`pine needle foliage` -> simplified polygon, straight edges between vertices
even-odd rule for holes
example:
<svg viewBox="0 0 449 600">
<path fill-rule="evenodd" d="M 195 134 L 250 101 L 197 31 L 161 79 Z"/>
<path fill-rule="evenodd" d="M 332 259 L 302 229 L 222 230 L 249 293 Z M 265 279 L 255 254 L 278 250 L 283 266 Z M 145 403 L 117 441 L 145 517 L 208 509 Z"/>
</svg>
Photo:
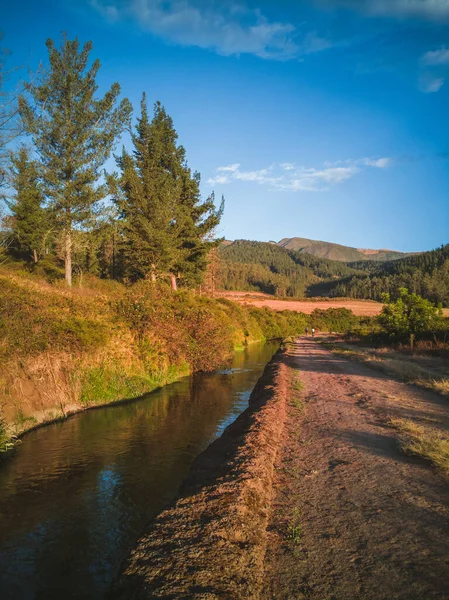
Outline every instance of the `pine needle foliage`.
<svg viewBox="0 0 449 600">
<path fill-rule="evenodd" d="M 123 236 L 123 252 L 125 259 L 125 275 L 133 280 L 144 278 L 154 280 L 169 277 L 175 290 L 178 279 L 183 286 L 190 286 L 200 282 L 207 265 L 208 252 L 222 240 L 213 240 L 213 233 L 220 221 L 223 210 L 223 199 L 219 210 L 215 207 L 213 195 L 203 202 L 200 196 L 200 174 L 191 172 L 187 163 L 185 150 L 178 142 L 178 136 L 172 120 L 160 102 L 155 103 L 153 117 L 150 122 L 144 93 L 141 103 L 141 113 L 132 136 L 134 149 L 131 155 L 124 149 L 117 161 L 121 174 L 110 179 L 121 217 Z"/>
<path fill-rule="evenodd" d="M 65 273 L 67 284 L 71 286 L 72 274 L 72 233 L 74 227 L 82 225 L 91 215 L 97 203 L 107 195 L 107 185 L 100 183 L 102 167 L 113 149 L 116 139 L 129 122 L 132 109 L 127 98 L 116 106 L 121 87 L 115 82 L 102 98 L 96 96 L 97 88 L 96 79 L 101 63 L 96 59 L 89 67 L 89 57 L 93 43 L 87 42 L 81 49 L 77 38 L 72 41 L 64 37 L 60 49 L 56 48 L 52 39 L 46 41 L 50 65 L 49 69 L 40 82 L 30 86 L 31 102 L 22 96 L 19 100 L 20 111 L 27 132 L 31 135 L 42 164 L 42 174 L 45 194 L 57 218 L 58 225 L 65 235 Z"/>
<path fill-rule="evenodd" d="M 11 212 L 10 222 L 12 233 L 12 246 L 19 256 L 36 263 L 45 251 L 45 242 L 51 229 L 51 216 L 44 206 L 44 197 L 40 180 L 38 164 L 30 158 L 30 154 L 28 148 L 22 147 L 17 153 L 11 155 L 11 185 L 15 192 L 12 199 L 6 202 Z"/>
</svg>

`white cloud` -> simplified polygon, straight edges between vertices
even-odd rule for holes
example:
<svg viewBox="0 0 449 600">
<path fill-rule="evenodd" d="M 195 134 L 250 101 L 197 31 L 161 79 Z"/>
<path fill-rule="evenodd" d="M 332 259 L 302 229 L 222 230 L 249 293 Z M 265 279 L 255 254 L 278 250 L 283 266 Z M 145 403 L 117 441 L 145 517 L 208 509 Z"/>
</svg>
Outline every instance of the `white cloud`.
<svg viewBox="0 0 449 600">
<path fill-rule="evenodd" d="M 344 6 L 356 9 L 368 15 L 375 16 L 391 16 L 407 18 L 421 18 L 433 20 L 444 19 L 449 19 L 449 0 L 318 0 L 318 2 L 333 6 Z"/>
<path fill-rule="evenodd" d="M 426 73 L 420 77 L 419 83 L 419 87 L 422 92 L 427 93 L 435 93 L 440 91 L 444 84 L 445 80 L 443 77 L 436 77 Z"/>
<path fill-rule="evenodd" d="M 449 65 L 449 51 L 446 47 L 442 47 L 441 49 L 433 51 L 429 51 L 421 57 L 421 63 L 426 66 L 432 66 Z"/>
<path fill-rule="evenodd" d="M 344 164 L 346 165 L 361 166 L 365 166 L 379 168 L 386 168 L 392 165 L 392 159 L 388 157 L 383 157 L 374 159 L 372 158 L 365 157 L 358 159 L 348 159 L 340 161 L 334 163 L 330 162 L 325 162 L 325 167 L 330 167 Z"/>
<path fill-rule="evenodd" d="M 227 184 L 237 181 L 251 182 L 268 186 L 275 190 L 299 192 L 303 191 L 318 192 L 327 190 L 352 178 L 365 167 L 384 169 L 391 164 L 391 159 L 387 158 L 373 159 L 363 158 L 361 159 L 340 161 L 336 163 L 325 163 L 322 169 L 308 168 L 290 163 L 283 163 L 259 170 L 247 171 L 241 170 L 238 164 L 230 166 L 237 168 L 230 171 L 228 167 L 220 167 L 216 169 L 217 174 L 226 171 L 226 176 L 218 174 L 208 180 L 209 185 L 222 184 Z"/>
<path fill-rule="evenodd" d="M 377 159 L 371 159 L 367 158 L 361 159 L 361 164 L 372 167 L 382 168 L 386 168 L 390 166 L 391 166 L 391 158 L 385 157 Z"/>
<path fill-rule="evenodd" d="M 304 38 L 302 45 L 302 50 L 304 54 L 310 54 L 323 51 L 332 47 L 333 43 L 329 40 L 325 38 L 320 36 L 315 32 L 309 32 Z"/>
<path fill-rule="evenodd" d="M 235 172 L 239 169 L 240 165 L 241 164 L 236 163 L 231 165 L 220 167 L 217 170 L 217 171 L 222 172 Z"/>
<path fill-rule="evenodd" d="M 287 60 L 298 56 L 302 50 L 296 39 L 296 30 L 293 24 L 269 20 L 258 9 L 253 10 L 241 5 L 230 6 L 223 3 L 215 2 L 204 3 L 197 0 L 124 0 L 89 0 L 92 7 L 112 21 L 127 19 L 136 20 L 141 28 L 153 34 L 178 44 L 216 50 L 221 55 L 252 54 L 267 59 Z M 317 38 L 309 41 L 310 51 L 317 51 L 324 48 L 324 42 Z"/>
</svg>

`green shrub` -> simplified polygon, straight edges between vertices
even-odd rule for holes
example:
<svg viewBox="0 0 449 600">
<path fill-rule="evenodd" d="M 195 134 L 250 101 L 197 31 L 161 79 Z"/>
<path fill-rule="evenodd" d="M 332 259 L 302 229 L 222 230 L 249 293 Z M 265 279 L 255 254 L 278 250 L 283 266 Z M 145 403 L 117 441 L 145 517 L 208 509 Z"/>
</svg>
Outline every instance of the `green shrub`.
<svg viewBox="0 0 449 600">
<path fill-rule="evenodd" d="M 354 330 L 360 323 L 360 318 L 355 315 L 351 310 L 344 308 L 330 308 L 326 310 L 316 308 L 313 311 L 309 318 L 310 326 L 322 331 L 344 333 Z"/>
</svg>

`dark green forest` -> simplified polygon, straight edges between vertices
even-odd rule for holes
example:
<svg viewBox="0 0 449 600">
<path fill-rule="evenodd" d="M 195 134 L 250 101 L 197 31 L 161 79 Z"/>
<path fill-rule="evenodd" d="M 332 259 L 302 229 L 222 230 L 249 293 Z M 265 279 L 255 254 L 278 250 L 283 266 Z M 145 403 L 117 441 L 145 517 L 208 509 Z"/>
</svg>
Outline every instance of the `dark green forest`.
<svg viewBox="0 0 449 600">
<path fill-rule="evenodd" d="M 219 258 L 218 277 L 221 287 L 227 290 L 258 291 L 279 296 L 300 297 L 304 296 L 309 288 L 323 279 L 333 279 L 352 275 L 359 272 L 342 263 L 288 250 L 272 243 L 238 240 L 231 244 L 221 246 L 218 253 Z"/>
<path fill-rule="evenodd" d="M 382 300 L 382 293 L 388 293 L 394 298 L 398 297 L 400 288 L 406 288 L 411 292 L 428 299 L 437 304 L 441 303 L 444 306 L 449 306 L 449 243 L 437 249 L 417 255 L 379 265 L 368 274 L 364 275 L 355 275 L 345 278 L 331 286 L 329 290 L 329 295 L 336 297 L 344 296 L 354 298 L 363 298 L 377 300 Z"/>
<path fill-rule="evenodd" d="M 298 297 L 303 297 L 308 294 L 308 290 L 320 285 L 322 281 L 331 281 L 356 274 L 360 272 L 343 263 L 310 255 L 300 252 L 288 250 L 274 243 L 238 240 L 229 245 L 223 245 L 219 248 L 218 279 L 221 288 L 228 290 L 257 291 L 279 296 Z"/>
</svg>

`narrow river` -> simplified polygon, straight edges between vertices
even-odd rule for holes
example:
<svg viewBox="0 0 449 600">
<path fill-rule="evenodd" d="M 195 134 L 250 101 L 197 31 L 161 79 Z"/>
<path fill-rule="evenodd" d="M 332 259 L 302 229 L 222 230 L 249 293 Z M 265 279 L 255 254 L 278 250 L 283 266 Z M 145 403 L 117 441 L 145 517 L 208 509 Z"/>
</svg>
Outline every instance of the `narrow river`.
<svg viewBox="0 0 449 600">
<path fill-rule="evenodd" d="M 231 368 L 210 374 L 197 374 L 154 392 L 139 400 L 78 414 L 64 422 L 53 424 L 30 433 L 25 437 L 12 458 L 0 463 L 0 599 L 7 600 L 100 599 L 104 597 L 124 558 L 148 521 L 174 497 L 194 458 L 212 441 L 246 408 L 251 391 L 279 344 L 268 343 L 253 346 L 241 353 L 236 354 Z"/>
</svg>

